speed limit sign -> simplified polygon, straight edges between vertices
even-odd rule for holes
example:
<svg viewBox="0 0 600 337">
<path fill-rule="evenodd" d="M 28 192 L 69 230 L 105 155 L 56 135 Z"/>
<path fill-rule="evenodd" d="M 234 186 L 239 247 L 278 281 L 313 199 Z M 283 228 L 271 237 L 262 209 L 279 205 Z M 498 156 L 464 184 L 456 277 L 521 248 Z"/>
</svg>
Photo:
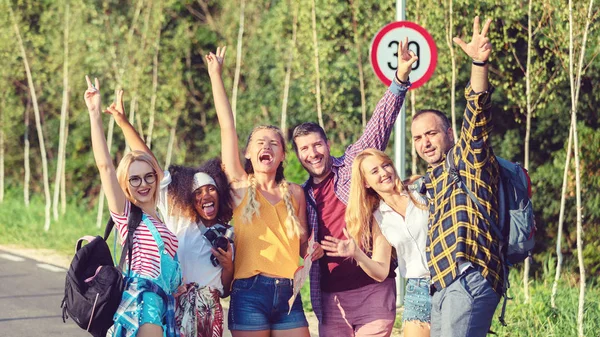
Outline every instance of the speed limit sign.
<svg viewBox="0 0 600 337">
<path fill-rule="evenodd" d="M 413 64 L 410 76 L 412 84 L 410 89 L 414 89 L 424 84 L 433 75 L 437 62 L 437 49 L 434 41 L 430 34 L 422 27 L 415 23 L 407 21 L 400 21 L 391 23 L 383 27 L 375 36 L 371 45 L 370 54 L 371 63 L 375 72 L 378 77 L 384 84 L 389 86 L 395 75 L 397 67 L 398 48 L 400 41 L 407 37 L 409 50 L 413 51 L 419 59 Z"/>
</svg>

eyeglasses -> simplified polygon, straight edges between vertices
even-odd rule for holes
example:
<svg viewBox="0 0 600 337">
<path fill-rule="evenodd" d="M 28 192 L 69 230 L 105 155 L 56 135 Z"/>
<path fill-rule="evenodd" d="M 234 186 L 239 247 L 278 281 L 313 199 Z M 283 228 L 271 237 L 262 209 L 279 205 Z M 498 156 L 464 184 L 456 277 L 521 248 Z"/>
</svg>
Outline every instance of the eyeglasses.
<svg viewBox="0 0 600 337">
<path fill-rule="evenodd" d="M 130 176 L 128 180 L 130 185 L 133 187 L 139 187 L 142 183 L 142 177 L 135 175 L 134 176 Z M 156 180 L 156 173 L 154 172 L 150 172 L 152 173 L 148 173 L 143 176 L 143 180 L 149 185 L 154 183 Z"/>
</svg>

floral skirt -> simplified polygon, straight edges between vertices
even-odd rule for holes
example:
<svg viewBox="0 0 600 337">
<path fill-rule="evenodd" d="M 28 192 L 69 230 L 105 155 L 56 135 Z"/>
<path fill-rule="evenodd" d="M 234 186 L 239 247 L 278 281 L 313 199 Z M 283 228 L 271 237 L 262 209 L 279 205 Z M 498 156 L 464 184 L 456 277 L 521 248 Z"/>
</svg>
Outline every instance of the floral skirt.
<svg viewBox="0 0 600 337">
<path fill-rule="evenodd" d="M 175 312 L 175 318 L 179 337 L 222 337 L 223 333 L 223 310 L 220 301 L 220 292 L 215 289 L 207 287 L 201 287 L 196 283 L 190 283 L 180 286 L 175 296 L 176 303 Z"/>
</svg>

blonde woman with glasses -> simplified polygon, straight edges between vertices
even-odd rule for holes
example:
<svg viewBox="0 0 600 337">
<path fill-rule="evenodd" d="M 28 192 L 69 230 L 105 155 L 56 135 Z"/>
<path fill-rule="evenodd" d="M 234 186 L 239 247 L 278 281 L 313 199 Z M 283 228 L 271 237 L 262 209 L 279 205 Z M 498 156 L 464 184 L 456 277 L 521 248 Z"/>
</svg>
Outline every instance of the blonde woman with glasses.
<svg viewBox="0 0 600 337">
<path fill-rule="evenodd" d="M 321 243 L 328 256 L 352 257 L 370 277 L 381 282 L 388 276 L 392 255 L 392 247 L 396 252 L 400 275 L 408 279 L 406 290 L 403 318 L 404 337 L 429 337 L 431 302 L 429 291 L 430 279 L 425 250 L 427 237 L 428 212 L 425 198 L 409 187 L 419 177 L 414 177 L 404 182 L 400 180 L 390 158 L 380 150 L 366 149 L 357 155 L 353 163 L 350 196 L 345 216 L 347 227 L 344 231 L 346 239 L 327 237 Z"/>
<path fill-rule="evenodd" d="M 93 153 L 107 200 L 109 209 L 122 243 L 126 241 L 128 233 L 128 221 L 133 205 L 140 208 L 142 212 L 142 220 L 133 233 L 131 272 L 125 276 L 126 287 L 117 312 L 114 317 L 114 324 L 106 335 L 116 337 L 158 337 L 162 336 L 175 337 L 174 302 L 173 293 L 181 283 L 181 273 L 176 254 L 178 243 L 177 238 L 160 219 L 157 212 L 157 202 L 160 190 L 158 184 L 164 175 L 152 154 L 141 151 L 133 151 L 125 155 L 115 170 L 104 135 L 102 120 L 100 86 L 97 78 L 94 85 L 86 75 L 87 87 L 84 97 L 89 112 Z"/>
</svg>

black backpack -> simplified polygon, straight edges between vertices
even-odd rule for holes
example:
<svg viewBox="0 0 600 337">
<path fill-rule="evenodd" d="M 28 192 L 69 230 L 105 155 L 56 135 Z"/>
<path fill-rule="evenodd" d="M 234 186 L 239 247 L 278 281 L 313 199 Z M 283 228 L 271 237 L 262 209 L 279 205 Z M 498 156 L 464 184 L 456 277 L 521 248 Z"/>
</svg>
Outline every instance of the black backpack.
<svg viewBox="0 0 600 337">
<path fill-rule="evenodd" d="M 89 236 L 79 239 L 76 245 L 76 253 L 73 258 L 66 276 L 65 287 L 65 295 L 61 304 L 63 323 L 70 316 L 81 328 L 86 330 L 94 337 L 106 336 L 107 331 L 113 324 L 113 317 L 116 312 L 121 301 L 124 288 L 124 282 L 122 274 L 123 266 L 127 250 L 129 260 L 128 269 L 129 274 L 132 256 L 133 233 L 141 221 L 142 213 L 140 208 L 132 204 L 128 222 L 128 236 L 122 251 L 119 267 L 115 266 L 108 246 L 106 242 L 115 223 L 110 217 L 105 230 L 104 237 L 100 236 L 93 238 Z M 82 241 L 88 240 L 89 243 L 82 247 Z"/>
</svg>

